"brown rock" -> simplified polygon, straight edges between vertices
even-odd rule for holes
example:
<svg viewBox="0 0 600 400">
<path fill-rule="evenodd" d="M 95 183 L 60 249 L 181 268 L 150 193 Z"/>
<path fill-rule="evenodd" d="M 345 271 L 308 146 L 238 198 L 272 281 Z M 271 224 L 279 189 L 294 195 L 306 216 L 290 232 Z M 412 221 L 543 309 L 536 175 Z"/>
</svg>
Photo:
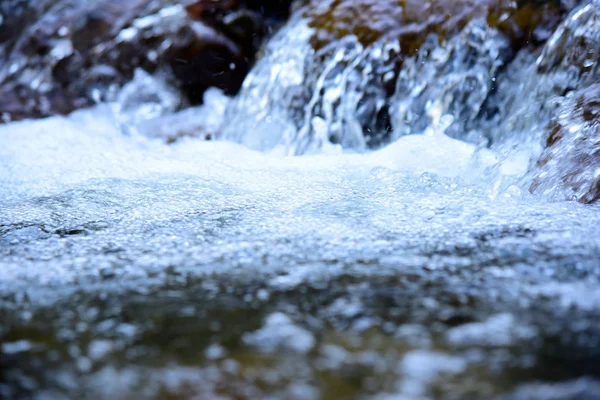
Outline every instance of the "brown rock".
<svg viewBox="0 0 600 400">
<path fill-rule="evenodd" d="M 526 47 L 534 48 L 549 37 L 573 4 L 552 0 L 337 0 L 322 1 L 311 0 L 303 12 L 315 32 L 311 39 L 311 44 L 319 56 L 323 55 L 321 64 L 326 65 L 331 62 L 329 43 L 338 43 L 341 38 L 354 37 L 365 50 L 361 56 L 367 55 L 366 68 L 357 67 L 358 75 L 370 80 L 370 90 L 380 92 L 370 98 L 366 95 L 359 103 L 379 105 L 353 114 L 360 115 L 360 122 L 368 147 L 375 148 L 402 135 L 421 132 L 430 122 L 425 109 L 430 100 L 443 99 L 443 112 L 454 117 L 455 122 L 446 133 L 453 137 L 478 142 L 480 138 L 475 121 L 488 96 L 494 91 L 495 78 L 512 59 L 519 49 Z M 403 98 L 407 98 L 403 108 L 397 105 Z M 356 62 L 351 59 L 340 63 L 346 65 Z"/>
<path fill-rule="evenodd" d="M 575 199 L 584 203 L 596 202 L 600 196 L 600 64 L 597 59 L 600 52 L 600 0 L 591 0 L 573 11 L 557 30 L 548 42 L 537 60 L 533 82 L 545 89 L 546 98 L 550 99 L 544 110 L 540 110 L 539 114 L 544 115 L 549 114 L 546 134 L 544 138 L 544 150 L 532 170 L 533 177 L 530 192 L 560 199 Z M 557 104 L 557 108 L 549 106 L 553 101 Z"/>
<path fill-rule="evenodd" d="M 574 199 L 584 203 L 594 202 L 600 198 L 600 80 L 586 88 L 579 90 L 565 100 L 557 111 L 556 116 L 548 126 L 548 133 L 546 141 L 546 148 L 537 163 L 535 175 L 530 191 L 534 193 L 560 198 Z"/>
<path fill-rule="evenodd" d="M 158 72 L 169 77 L 171 84 L 181 90 L 187 102 L 194 104 L 202 102 L 202 93 L 209 87 L 216 86 L 230 94 L 236 93 L 254 60 L 256 51 L 276 21 L 278 14 L 260 14 L 260 7 L 252 2 L 228 0 L 215 1 L 155 0 L 135 0 L 123 2 L 118 0 L 63 0 L 56 2 L 11 1 L 12 8 L 1 4 L 0 9 L 6 22 L 0 26 L 0 50 L 4 52 L 5 62 L 0 67 L 0 116 L 7 120 L 62 114 L 105 100 L 113 100 L 119 88 L 132 79 L 135 69 L 141 68 L 150 73 Z M 276 3 L 283 16 L 290 1 Z M 16 29 L 16 23 L 24 25 L 23 30 Z"/>
<path fill-rule="evenodd" d="M 476 18 L 486 18 L 490 26 L 498 28 L 518 44 L 528 40 L 545 40 L 560 21 L 564 8 L 559 2 L 551 0 L 523 0 L 519 1 L 505 0 L 377 0 L 331 0 L 324 2 L 320 0 L 313 0 L 307 10 L 307 15 L 311 20 L 311 25 L 318 30 L 313 40 L 315 47 L 319 48 L 332 41 L 350 34 L 355 35 L 363 45 L 368 45 L 384 37 L 401 37 L 401 53 L 406 54 L 415 54 L 430 32 L 437 34 L 442 38 L 456 34 L 470 21 Z"/>
</svg>

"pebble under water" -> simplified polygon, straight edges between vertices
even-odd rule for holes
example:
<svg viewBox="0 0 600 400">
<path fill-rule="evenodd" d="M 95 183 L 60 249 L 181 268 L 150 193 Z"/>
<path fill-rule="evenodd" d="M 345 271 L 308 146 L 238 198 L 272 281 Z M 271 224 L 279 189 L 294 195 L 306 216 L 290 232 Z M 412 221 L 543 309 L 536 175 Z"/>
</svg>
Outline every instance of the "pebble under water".
<svg viewBox="0 0 600 400">
<path fill-rule="evenodd" d="M 109 107 L 102 106 L 69 116 L 9 124 L 1 127 L 0 168 L 0 394 L 5 398 L 66 399 L 215 399 L 219 398 L 326 399 L 357 398 L 396 399 L 600 399 L 600 291 L 600 216 L 597 207 L 573 202 L 550 202 L 530 195 L 516 184 L 500 186 L 481 170 L 484 157 L 464 143 L 437 134 L 405 137 L 385 149 L 366 154 L 327 154 L 287 157 L 261 154 L 232 143 L 183 139 L 171 146 L 136 134 L 123 135 Z M 454 158 L 439 158 L 438 145 Z"/>
</svg>

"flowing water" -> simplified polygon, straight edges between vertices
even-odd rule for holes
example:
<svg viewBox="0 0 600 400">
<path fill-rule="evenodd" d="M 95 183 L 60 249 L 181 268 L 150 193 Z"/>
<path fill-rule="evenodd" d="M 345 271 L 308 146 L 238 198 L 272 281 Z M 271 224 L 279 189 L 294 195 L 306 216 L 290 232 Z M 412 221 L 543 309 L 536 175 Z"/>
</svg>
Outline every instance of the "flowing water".
<svg viewBox="0 0 600 400">
<path fill-rule="evenodd" d="M 456 39 L 406 62 L 388 106 L 382 106 L 383 89 L 374 84 L 369 67 L 385 74 L 385 56 L 395 43 L 363 45 L 347 38 L 316 57 L 308 45 L 311 29 L 299 11 L 271 41 L 236 99 L 209 89 L 204 105 L 175 113 L 173 93 L 142 71 L 121 92 L 118 101 L 60 117 L 0 125 L 0 397 L 11 399 L 411 399 L 600 399 L 600 214 L 598 206 L 563 200 L 574 195 L 569 189 L 546 185 L 542 193 L 530 194 L 531 166 L 542 152 L 542 121 L 550 116 L 532 111 L 551 100 L 551 91 L 589 78 L 554 72 L 542 75 L 534 66 L 545 61 L 524 51 L 498 76 L 505 40 L 480 20 L 468 24 L 462 33 L 471 47 Z M 583 6 L 575 10 L 544 48 L 554 46 L 572 23 L 587 27 L 596 21 Z M 184 136 L 187 131 L 217 132 L 217 142 L 188 136 L 166 145 L 164 138 Z M 483 118 L 477 110 L 494 105 L 501 115 Z"/>
</svg>

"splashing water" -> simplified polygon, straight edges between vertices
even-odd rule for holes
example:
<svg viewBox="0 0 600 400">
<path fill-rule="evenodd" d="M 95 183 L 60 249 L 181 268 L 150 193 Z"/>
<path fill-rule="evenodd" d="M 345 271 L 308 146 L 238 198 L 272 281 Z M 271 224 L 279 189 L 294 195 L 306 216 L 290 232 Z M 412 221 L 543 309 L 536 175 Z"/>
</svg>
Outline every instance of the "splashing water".
<svg viewBox="0 0 600 400">
<path fill-rule="evenodd" d="M 569 180 L 569 170 L 586 177 L 585 167 L 577 164 L 584 156 L 567 159 L 569 166 L 551 174 L 548 184 L 551 188 L 537 190 L 535 162 L 540 159 L 551 121 L 560 118 L 556 111 L 559 105 L 568 102 L 572 91 L 585 88 L 600 78 L 599 64 L 592 59 L 600 52 L 596 38 L 598 29 L 597 4 L 595 0 L 573 10 L 553 34 L 537 32 L 548 39 L 542 47 L 525 46 L 514 51 L 507 36 L 483 18 L 476 18 L 467 23 L 458 34 L 441 41 L 436 33 L 425 37 L 416 55 L 400 57 L 402 67 L 398 67 L 398 54 L 403 50 L 399 39 L 387 34 L 370 44 L 363 44 L 357 36 L 349 35 L 322 47 L 313 48 L 316 33 L 304 8 L 299 9 L 289 23 L 267 45 L 262 59 L 247 79 L 241 93 L 228 105 L 220 136 L 257 150 L 286 154 L 305 154 L 336 151 L 365 152 L 392 143 L 400 149 L 403 136 L 421 134 L 438 123 L 428 110 L 434 104 L 441 109 L 441 114 L 453 120 L 444 130 L 446 136 L 476 145 L 477 157 L 485 158 L 488 167 L 496 161 L 483 180 L 493 181 L 495 195 L 515 184 L 552 199 L 594 199 L 595 194 L 585 193 L 587 186 L 560 182 Z M 595 153 L 595 146 L 579 152 Z M 427 147 L 435 148 L 441 143 L 430 142 Z M 568 153 L 567 148 L 552 153 Z M 448 164 L 440 160 L 440 170 Z M 392 85 L 394 94 L 387 94 Z"/>
</svg>

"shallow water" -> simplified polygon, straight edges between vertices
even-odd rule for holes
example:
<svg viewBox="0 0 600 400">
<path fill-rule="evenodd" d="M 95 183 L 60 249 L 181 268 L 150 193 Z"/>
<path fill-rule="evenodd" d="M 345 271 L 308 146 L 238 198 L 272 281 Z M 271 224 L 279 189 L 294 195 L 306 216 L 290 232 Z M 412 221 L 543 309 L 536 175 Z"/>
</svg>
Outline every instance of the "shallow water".
<svg viewBox="0 0 600 400">
<path fill-rule="evenodd" d="M 0 127 L 0 288 L 1 394 L 9 398 L 307 398 L 480 399 L 501 396 L 520 399 L 596 399 L 600 394 L 598 383 L 600 293 L 597 289 L 600 272 L 600 215 L 596 206 L 542 200 L 519 188 L 519 177 L 499 174 L 515 168 L 493 166 L 493 154 L 444 137 L 440 132 L 404 138 L 378 152 L 346 155 L 332 148 L 329 154 L 293 157 L 260 154 L 231 143 L 183 139 L 170 146 L 134 133 L 125 136 L 109 105 L 61 118 L 11 124 Z"/>
</svg>

